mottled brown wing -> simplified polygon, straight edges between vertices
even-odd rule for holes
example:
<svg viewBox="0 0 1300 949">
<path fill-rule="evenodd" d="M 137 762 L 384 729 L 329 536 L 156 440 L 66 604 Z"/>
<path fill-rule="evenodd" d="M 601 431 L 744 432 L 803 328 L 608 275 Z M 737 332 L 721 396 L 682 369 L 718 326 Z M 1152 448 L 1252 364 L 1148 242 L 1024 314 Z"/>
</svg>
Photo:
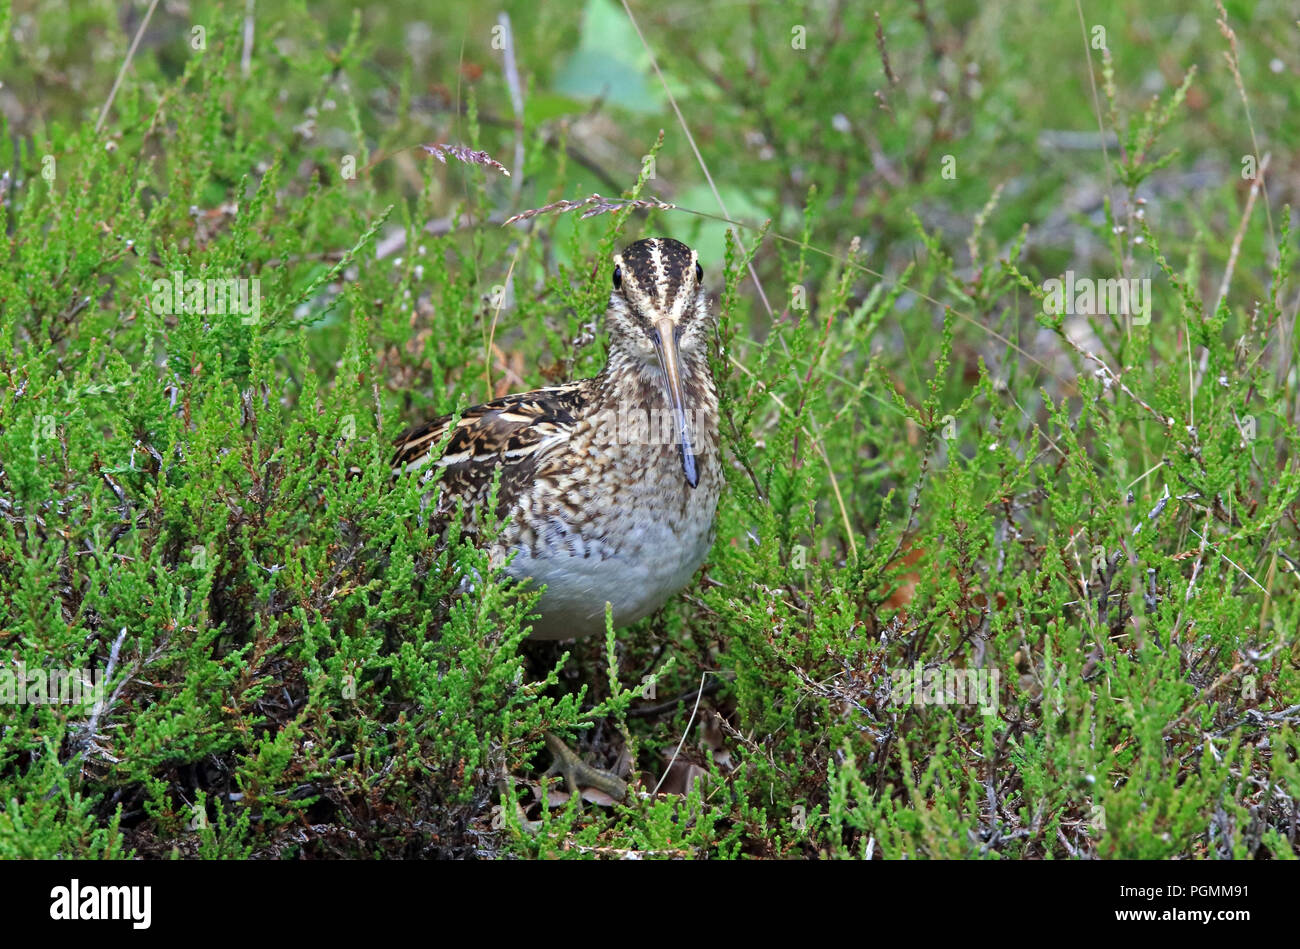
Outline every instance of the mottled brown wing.
<svg viewBox="0 0 1300 949">
<path fill-rule="evenodd" d="M 397 439 L 393 463 L 395 476 L 436 466 L 442 468 L 440 500 L 433 520 L 438 527 L 462 504 L 466 509 L 465 526 L 472 529 L 478 512 L 487 501 L 496 469 L 502 468 L 497 507 L 498 516 L 506 516 L 517 497 L 531 485 L 541 461 L 566 443 L 587 400 L 582 382 L 507 396 L 466 410 L 460 417 L 445 416 L 407 430 Z M 435 455 L 444 439 L 448 440 L 439 457 Z M 447 429 L 454 424 L 454 430 L 447 439 Z"/>
</svg>

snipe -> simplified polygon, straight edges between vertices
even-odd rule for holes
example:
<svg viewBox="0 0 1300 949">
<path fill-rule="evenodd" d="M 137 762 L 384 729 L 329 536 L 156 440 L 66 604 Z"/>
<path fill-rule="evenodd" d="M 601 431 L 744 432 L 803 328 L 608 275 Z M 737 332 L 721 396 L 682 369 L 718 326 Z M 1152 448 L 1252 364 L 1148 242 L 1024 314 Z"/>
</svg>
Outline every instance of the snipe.
<svg viewBox="0 0 1300 949">
<path fill-rule="evenodd" d="M 696 252 L 674 239 L 640 239 L 613 257 L 613 286 L 605 316 L 609 339 L 607 365 L 592 378 L 504 397 L 410 429 L 399 438 L 393 466 L 400 472 L 442 469 L 432 527 L 439 530 L 460 508 L 465 531 L 472 534 L 480 522 L 496 470 L 501 469 L 497 515 L 509 520 L 489 550 L 492 558 L 509 576 L 544 586 L 531 636 L 542 640 L 578 637 L 604 631 L 607 601 L 617 629 L 650 615 L 687 584 L 710 550 L 721 483 L 717 421 L 718 393 L 709 364 L 709 341 L 715 329 Z M 585 765 L 552 735 L 547 742 L 571 787 L 584 782 L 621 798 L 621 786 Z"/>
</svg>

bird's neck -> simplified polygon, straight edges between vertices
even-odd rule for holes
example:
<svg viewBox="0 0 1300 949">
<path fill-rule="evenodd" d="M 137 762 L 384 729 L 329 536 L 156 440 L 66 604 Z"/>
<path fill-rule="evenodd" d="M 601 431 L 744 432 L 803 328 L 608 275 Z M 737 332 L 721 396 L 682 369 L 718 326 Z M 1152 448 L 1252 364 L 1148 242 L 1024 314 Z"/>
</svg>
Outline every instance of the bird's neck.
<svg viewBox="0 0 1300 949">
<path fill-rule="evenodd" d="M 667 408 L 669 404 L 663 372 L 657 362 L 645 360 L 618 348 L 611 350 L 605 367 L 594 380 L 599 400 L 608 405 L 622 405 L 641 408 Z M 717 425 L 718 395 L 707 352 L 702 349 L 679 351 L 679 368 L 683 393 L 687 408 L 701 417 L 704 425 L 715 432 Z"/>
</svg>

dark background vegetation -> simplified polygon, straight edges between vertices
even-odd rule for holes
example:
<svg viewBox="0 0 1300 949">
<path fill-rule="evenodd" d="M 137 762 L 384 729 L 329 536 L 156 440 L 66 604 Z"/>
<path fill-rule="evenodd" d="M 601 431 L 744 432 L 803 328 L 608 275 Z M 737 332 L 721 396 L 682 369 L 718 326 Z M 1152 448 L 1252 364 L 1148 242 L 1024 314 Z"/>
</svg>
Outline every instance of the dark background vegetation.
<svg viewBox="0 0 1300 949">
<path fill-rule="evenodd" d="M 0 856 L 402 857 L 451 856 L 1296 857 L 1300 694 L 1295 236 L 1289 210 L 1299 191 L 1300 31 L 1289 3 L 935 3 L 639 3 L 617 4 L 302 4 L 158 3 L 117 2 L 0 4 L 0 664 L 108 672 L 103 703 L 0 705 Z M 472 547 L 437 543 L 418 522 L 419 488 L 388 477 L 388 443 L 407 424 L 500 394 L 596 371 L 613 248 L 658 233 L 698 247 L 724 328 L 718 353 L 728 480 L 713 553 L 697 580 L 658 615 L 614 637 L 551 649 L 523 643 L 529 602 L 501 585 Z M 1067 269 L 1087 278 L 1151 278 L 1152 319 L 1044 313 L 1041 285 Z M 541 779 L 547 729 L 639 782 L 625 804 L 581 803 Z M 260 279 L 261 316 L 154 312 L 152 284 L 178 271 L 189 277 Z M 998 708 L 892 701 L 889 683 L 915 667 L 998 672 Z M 673 203 L 654 211 L 608 200 L 600 213 L 512 214 L 594 194 Z M 426 152 L 434 142 L 482 150 L 510 171 Z M 473 597 L 455 592 L 469 570 L 481 574 Z"/>
</svg>

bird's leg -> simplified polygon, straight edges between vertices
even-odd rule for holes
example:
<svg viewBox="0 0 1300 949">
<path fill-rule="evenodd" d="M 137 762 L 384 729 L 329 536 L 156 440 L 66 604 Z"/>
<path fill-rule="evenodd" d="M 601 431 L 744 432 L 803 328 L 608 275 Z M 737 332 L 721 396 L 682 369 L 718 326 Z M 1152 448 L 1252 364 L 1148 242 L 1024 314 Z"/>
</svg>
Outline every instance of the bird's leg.
<svg viewBox="0 0 1300 949">
<path fill-rule="evenodd" d="M 545 735 L 546 744 L 553 757 L 553 762 L 545 775 L 559 774 L 563 776 L 569 792 L 578 796 L 581 787 L 591 787 L 599 790 L 616 800 L 621 800 L 626 796 L 627 786 L 625 782 L 610 772 L 595 768 L 587 764 L 559 738 L 548 731 Z"/>
</svg>

